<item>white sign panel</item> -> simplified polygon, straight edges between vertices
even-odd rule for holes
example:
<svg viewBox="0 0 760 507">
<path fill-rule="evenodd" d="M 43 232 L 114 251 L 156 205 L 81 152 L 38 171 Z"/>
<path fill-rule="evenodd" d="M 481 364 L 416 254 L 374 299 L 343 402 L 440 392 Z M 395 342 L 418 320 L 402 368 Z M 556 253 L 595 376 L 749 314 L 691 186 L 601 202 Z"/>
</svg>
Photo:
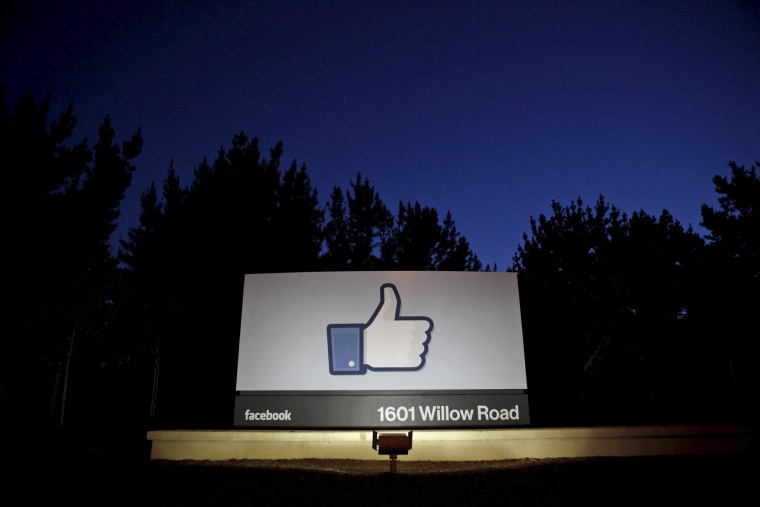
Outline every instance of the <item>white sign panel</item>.
<svg viewBox="0 0 760 507">
<path fill-rule="evenodd" d="M 266 274 L 247 275 L 245 279 L 236 389 L 240 392 L 422 391 L 527 390 L 517 279 L 515 273 L 463 272 L 398 272 L 337 272 Z"/>
</svg>

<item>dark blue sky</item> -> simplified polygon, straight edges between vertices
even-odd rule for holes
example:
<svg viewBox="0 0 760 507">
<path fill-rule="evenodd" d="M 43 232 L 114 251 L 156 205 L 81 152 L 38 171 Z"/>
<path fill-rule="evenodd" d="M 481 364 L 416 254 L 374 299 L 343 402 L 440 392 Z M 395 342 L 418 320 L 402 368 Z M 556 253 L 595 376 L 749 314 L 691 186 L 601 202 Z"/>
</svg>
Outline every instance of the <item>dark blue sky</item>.
<svg viewBox="0 0 760 507">
<path fill-rule="evenodd" d="M 138 222 L 139 196 L 153 180 L 160 185 L 172 158 L 185 185 L 204 156 L 210 159 L 240 131 L 259 138 L 265 151 L 282 139 L 286 161 L 304 161 L 324 203 L 335 184 L 346 189 L 358 171 L 369 179 L 394 214 L 399 201 L 416 201 L 452 215 L 482 261 L 507 268 L 531 217 L 549 213 L 552 199 L 567 205 L 579 195 L 590 205 L 601 195 L 627 213 L 641 209 L 656 216 L 665 208 L 684 224 L 698 227 L 701 203 L 718 204 L 711 177 L 727 173 L 730 160 L 749 166 L 760 158 L 760 11 L 755 3 L 738 1 L 578 2 L 550 1 L 456 2 L 154 1 L 105 2 L 101 1 L 24 2 L 4 21 L 0 80 L 9 85 L 8 99 L 14 102 L 25 91 L 41 98 L 50 91 L 56 115 L 72 100 L 80 123 L 73 137 L 94 139 L 103 116 L 110 115 L 121 140 L 141 127 L 146 144 L 124 204 L 119 235 Z"/>
</svg>

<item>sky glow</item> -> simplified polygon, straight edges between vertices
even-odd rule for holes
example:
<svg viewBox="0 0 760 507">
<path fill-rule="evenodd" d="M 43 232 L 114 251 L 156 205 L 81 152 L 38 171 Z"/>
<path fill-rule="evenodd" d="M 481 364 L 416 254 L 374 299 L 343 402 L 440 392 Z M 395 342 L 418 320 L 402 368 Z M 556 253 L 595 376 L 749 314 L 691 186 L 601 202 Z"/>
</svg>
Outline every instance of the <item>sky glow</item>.
<svg viewBox="0 0 760 507">
<path fill-rule="evenodd" d="M 442 218 L 448 210 L 482 262 L 507 269 L 531 217 L 549 213 L 552 199 L 566 205 L 579 196 L 591 206 L 600 195 L 627 213 L 642 209 L 655 216 L 667 208 L 682 224 L 698 228 L 700 204 L 718 205 L 711 177 L 727 173 L 731 159 L 748 167 L 760 158 L 760 13 L 753 2 L 449 2 L 265 2 L 221 1 L 110 2 L 28 2 L 4 11 L 0 59 L 0 80 L 10 87 L 5 102 L 15 102 L 22 93 L 52 94 L 52 119 L 72 101 L 79 121 L 73 140 L 95 139 L 103 116 L 110 115 L 120 140 L 142 127 L 145 145 L 123 206 L 118 236 L 137 223 L 140 195 L 153 180 L 160 186 L 172 158 L 184 186 L 192 181 L 192 170 L 206 157 L 210 160 L 240 132 L 259 137 L 264 154 L 279 140 L 284 141 L 283 163 L 305 163 L 323 204 L 336 184 L 346 190 L 358 172 L 367 177 L 394 214 L 400 200 L 437 208 Z"/>
</svg>

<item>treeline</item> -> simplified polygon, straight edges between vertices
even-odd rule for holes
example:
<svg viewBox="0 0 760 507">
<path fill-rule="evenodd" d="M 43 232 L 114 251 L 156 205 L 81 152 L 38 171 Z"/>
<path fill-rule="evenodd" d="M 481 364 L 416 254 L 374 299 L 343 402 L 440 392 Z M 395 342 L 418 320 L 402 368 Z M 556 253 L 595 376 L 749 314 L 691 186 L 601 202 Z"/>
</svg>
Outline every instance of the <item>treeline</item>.
<svg viewBox="0 0 760 507">
<path fill-rule="evenodd" d="M 228 428 L 232 419 L 243 277 L 245 273 L 351 270 L 497 270 L 483 265 L 449 215 L 418 203 L 400 203 L 392 213 L 367 179 L 358 173 L 346 189 L 335 186 L 323 206 L 303 164 L 282 164 L 283 148 L 281 142 L 262 155 L 258 140 L 240 133 L 210 161 L 202 159 L 185 185 L 171 164 L 160 186 L 152 185 L 142 194 L 140 221 L 113 252 L 110 241 L 143 142 L 139 131 L 120 143 L 106 116 L 95 143 L 70 141 L 76 121 L 71 107 L 51 122 L 48 99 L 38 103 L 28 96 L 0 110 L 0 141 L 5 162 L 0 257 L 2 301 L 2 348 L 0 352 L 0 416 L 4 423 L 145 427 Z M 579 199 L 567 206 L 552 202 L 552 215 L 533 219 L 510 269 L 518 270 L 532 418 L 537 425 L 732 420 L 747 419 L 746 403 L 754 393 L 749 345 L 754 337 L 751 316 L 758 303 L 757 216 L 760 188 L 755 170 L 732 164 L 730 178 L 715 176 L 720 208 L 702 207 L 703 221 L 710 233 L 705 239 L 683 227 L 665 211 L 657 218 L 640 211 L 628 217 L 602 199 L 589 208 Z"/>
<path fill-rule="evenodd" d="M 730 177 L 719 175 L 713 179 L 720 207 L 702 206 L 702 225 L 710 232 L 705 239 L 682 225 L 665 210 L 657 217 L 640 211 L 628 216 L 600 197 L 593 206 L 585 206 L 580 198 L 566 206 L 552 202 L 552 214 L 530 219 L 530 235 L 526 234 L 513 259 L 519 277 L 530 396 L 534 418 L 556 425 L 752 421 L 756 419 L 757 369 L 753 344 L 758 340 L 755 315 L 760 303 L 760 265 L 757 254 L 760 244 L 760 182 L 756 173 L 759 163 L 747 170 L 732 161 Z"/>
</svg>

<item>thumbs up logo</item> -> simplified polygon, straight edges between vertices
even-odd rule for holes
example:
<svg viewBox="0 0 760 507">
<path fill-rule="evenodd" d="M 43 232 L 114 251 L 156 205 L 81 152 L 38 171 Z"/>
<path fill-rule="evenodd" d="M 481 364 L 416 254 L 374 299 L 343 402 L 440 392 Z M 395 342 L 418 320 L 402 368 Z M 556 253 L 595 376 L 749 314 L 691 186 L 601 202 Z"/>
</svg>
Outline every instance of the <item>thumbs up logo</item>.
<svg viewBox="0 0 760 507">
<path fill-rule="evenodd" d="M 327 326 L 329 366 L 332 375 L 354 375 L 365 374 L 367 370 L 376 371 L 413 371 L 421 369 L 424 365 L 434 323 L 430 318 L 422 316 L 400 316 L 401 300 L 397 288 L 392 283 L 386 283 L 380 287 L 380 303 L 366 324 L 331 324 Z"/>
</svg>

